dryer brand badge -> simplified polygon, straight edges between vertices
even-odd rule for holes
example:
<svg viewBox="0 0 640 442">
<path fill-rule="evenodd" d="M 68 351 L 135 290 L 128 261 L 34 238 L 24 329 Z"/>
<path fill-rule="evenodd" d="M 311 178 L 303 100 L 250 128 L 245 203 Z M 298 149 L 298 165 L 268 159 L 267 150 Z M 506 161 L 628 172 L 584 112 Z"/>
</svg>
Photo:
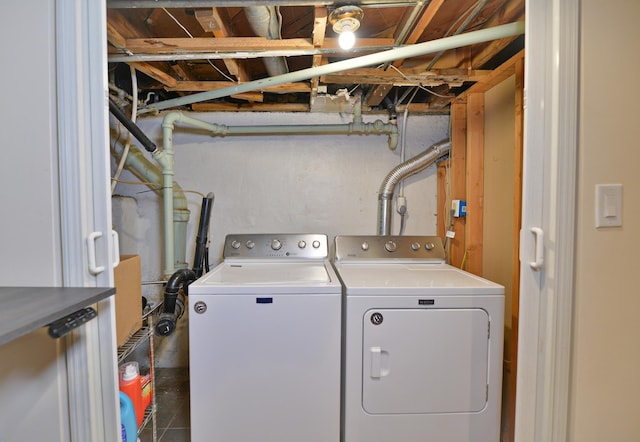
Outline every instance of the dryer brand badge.
<svg viewBox="0 0 640 442">
<path fill-rule="evenodd" d="M 384 319 L 382 314 L 378 312 L 376 312 L 372 314 L 370 318 L 372 324 L 375 325 L 380 325 L 383 321 Z"/>
<path fill-rule="evenodd" d="M 194 311 L 199 314 L 202 314 L 206 312 L 207 308 L 207 306 L 205 302 L 199 301 L 194 304 Z"/>
</svg>

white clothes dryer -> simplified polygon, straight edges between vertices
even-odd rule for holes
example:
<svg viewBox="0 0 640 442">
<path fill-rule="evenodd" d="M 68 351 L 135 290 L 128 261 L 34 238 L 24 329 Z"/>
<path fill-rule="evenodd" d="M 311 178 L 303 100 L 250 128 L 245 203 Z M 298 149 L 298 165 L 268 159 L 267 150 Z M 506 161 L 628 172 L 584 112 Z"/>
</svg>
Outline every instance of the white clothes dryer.
<svg viewBox="0 0 640 442">
<path fill-rule="evenodd" d="M 325 234 L 257 234 L 253 235 L 228 235 L 225 241 L 223 262 L 188 287 L 190 357 L 191 441 L 196 442 L 302 442 L 338 442 L 340 435 L 340 406 L 341 286 L 328 258 L 328 241 Z"/>
<path fill-rule="evenodd" d="M 338 236 L 335 240 L 335 255 L 334 264 L 344 289 L 343 384 L 343 442 L 498 442 L 500 438 L 500 421 L 504 312 L 504 287 L 445 264 L 442 242 L 438 237 L 412 236 Z"/>
</svg>

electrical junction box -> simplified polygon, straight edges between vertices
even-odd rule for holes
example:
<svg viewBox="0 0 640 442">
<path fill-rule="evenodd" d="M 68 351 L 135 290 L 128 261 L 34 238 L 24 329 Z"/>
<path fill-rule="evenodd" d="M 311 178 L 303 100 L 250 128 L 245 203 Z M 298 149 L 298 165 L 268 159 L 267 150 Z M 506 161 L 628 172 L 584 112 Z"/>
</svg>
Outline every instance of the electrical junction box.
<svg viewBox="0 0 640 442">
<path fill-rule="evenodd" d="M 462 217 L 466 216 L 467 212 L 467 206 L 466 201 L 460 200 L 452 200 L 452 211 L 453 217 Z"/>
</svg>

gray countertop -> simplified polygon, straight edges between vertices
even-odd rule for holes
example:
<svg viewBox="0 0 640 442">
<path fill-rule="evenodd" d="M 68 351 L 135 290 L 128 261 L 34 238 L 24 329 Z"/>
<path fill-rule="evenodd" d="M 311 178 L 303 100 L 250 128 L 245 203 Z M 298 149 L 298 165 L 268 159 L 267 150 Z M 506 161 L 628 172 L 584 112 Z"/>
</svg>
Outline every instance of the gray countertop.
<svg viewBox="0 0 640 442">
<path fill-rule="evenodd" d="M 49 287 L 0 287 L 0 346 L 39 328 L 47 325 L 76 311 L 102 300 L 115 293 L 115 288 L 85 288 Z"/>
</svg>

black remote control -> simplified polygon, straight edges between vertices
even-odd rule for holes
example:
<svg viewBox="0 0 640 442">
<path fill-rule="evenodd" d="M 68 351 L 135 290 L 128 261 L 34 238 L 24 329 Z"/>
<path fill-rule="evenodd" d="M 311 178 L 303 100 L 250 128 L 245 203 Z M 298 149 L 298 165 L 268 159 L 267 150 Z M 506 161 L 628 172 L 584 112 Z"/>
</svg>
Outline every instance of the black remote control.
<svg viewBox="0 0 640 442">
<path fill-rule="evenodd" d="M 70 314 L 49 324 L 49 335 L 54 338 L 59 338 L 65 335 L 74 329 L 84 324 L 98 315 L 92 307 L 87 307 Z"/>
</svg>

